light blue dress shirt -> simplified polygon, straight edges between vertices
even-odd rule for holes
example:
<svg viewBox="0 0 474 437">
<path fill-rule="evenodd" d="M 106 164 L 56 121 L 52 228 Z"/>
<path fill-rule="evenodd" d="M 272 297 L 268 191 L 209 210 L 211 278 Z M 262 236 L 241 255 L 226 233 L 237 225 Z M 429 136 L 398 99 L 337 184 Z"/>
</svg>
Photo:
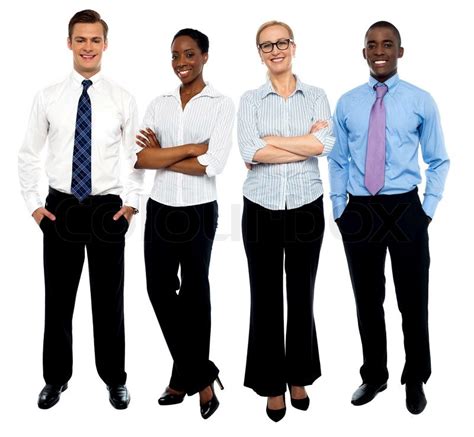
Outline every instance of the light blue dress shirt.
<svg viewBox="0 0 474 437">
<path fill-rule="evenodd" d="M 303 83 L 297 77 L 296 90 L 286 99 L 275 92 L 270 81 L 257 89 L 246 92 L 241 99 L 238 114 L 238 141 L 241 154 L 245 162 L 254 164 L 252 170 L 249 170 L 242 192 L 246 198 L 268 209 L 275 210 L 294 209 L 314 201 L 322 195 L 323 191 L 317 156 L 312 156 L 303 161 L 278 164 L 257 163 L 253 161 L 254 154 L 267 144 L 261 139 L 266 136 L 280 136 L 287 137 L 308 135 L 312 124 L 319 120 L 330 120 L 331 116 L 327 98 L 323 90 Z M 335 140 L 332 134 L 331 122 L 329 126 L 312 134 L 323 144 L 323 151 L 320 156 L 327 155 L 331 150 Z"/>
<path fill-rule="evenodd" d="M 446 151 L 437 107 L 430 94 L 400 79 L 397 74 L 385 82 L 389 90 L 383 99 L 386 112 L 386 148 L 385 181 L 384 187 L 377 194 L 388 195 L 404 193 L 413 190 L 421 181 L 418 154 L 420 144 L 423 161 L 427 164 L 426 175 L 426 186 L 422 208 L 429 217 L 433 217 L 436 208 L 442 196 L 450 163 Z M 336 143 L 329 157 L 330 195 L 332 201 L 334 218 L 339 218 L 346 207 L 348 193 L 359 196 L 371 196 L 364 184 L 365 166 L 370 112 L 375 99 L 375 86 L 378 82 L 370 76 L 369 82 L 348 92 L 341 97 L 337 105 L 333 121 Z"/>
</svg>

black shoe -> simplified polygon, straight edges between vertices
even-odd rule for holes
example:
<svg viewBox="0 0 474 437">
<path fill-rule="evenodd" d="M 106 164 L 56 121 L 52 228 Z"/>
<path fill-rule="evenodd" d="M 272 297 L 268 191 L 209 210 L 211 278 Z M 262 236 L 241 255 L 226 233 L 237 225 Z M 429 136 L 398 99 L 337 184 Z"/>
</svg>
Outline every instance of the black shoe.
<svg viewBox="0 0 474 437">
<path fill-rule="evenodd" d="M 363 383 L 354 393 L 352 397 L 351 403 L 354 405 L 359 406 L 366 404 L 373 400 L 378 393 L 384 391 L 387 387 L 387 383 L 379 384 L 375 384 Z"/>
<path fill-rule="evenodd" d="M 288 384 L 290 395 L 291 404 L 294 408 L 305 411 L 309 408 L 310 400 L 309 396 L 304 397 L 306 398 L 299 399 L 295 399 L 291 397 L 291 386 L 292 385 Z"/>
<path fill-rule="evenodd" d="M 219 402 L 215 394 L 214 389 L 213 382 L 210 386 L 213 394 L 213 397 L 208 401 L 203 404 L 200 404 L 200 412 L 203 419 L 207 419 L 211 416 L 212 416 L 219 406 Z M 224 388 L 218 376 L 217 375 L 216 380 L 216 381 L 222 391 Z"/>
<path fill-rule="evenodd" d="M 285 405 L 283 408 L 279 409 L 270 409 L 268 406 L 268 401 L 267 404 L 266 411 L 267 415 L 272 421 L 277 422 L 279 421 L 285 416 L 286 412 L 286 407 L 285 396 L 283 393 L 283 401 Z"/>
<path fill-rule="evenodd" d="M 406 406 L 409 412 L 415 415 L 422 413 L 427 405 L 427 401 L 424 393 L 423 386 L 423 382 L 417 383 L 406 383 Z"/>
<path fill-rule="evenodd" d="M 41 409 L 48 409 L 55 405 L 59 401 L 61 393 L 67 389 L 68 387 L 67 383 L 63 385 L 46 384 L 42 390 L 39 395 L 38 402 L 38 407 Z"/>
<path fill-rule="evenodd" d="M 127 408 L 130 402 L 130 396 L 126 386 L 123 384 L 116 384 L 118 385 L 107 386 L 109 393 L 109 400 L 113 407 L 120 410 Z"/>
<path fill-rule="evenodd" d="M 168 391 L 170 387 L 168 387 L 158 400 L 159 405 L 165 406 L 166 405 L 174 405 L 183 402 L 184 398 L 186 395 L 185 391 L 179 394 L 177 393 L 172 393 Z"/>
</svg>

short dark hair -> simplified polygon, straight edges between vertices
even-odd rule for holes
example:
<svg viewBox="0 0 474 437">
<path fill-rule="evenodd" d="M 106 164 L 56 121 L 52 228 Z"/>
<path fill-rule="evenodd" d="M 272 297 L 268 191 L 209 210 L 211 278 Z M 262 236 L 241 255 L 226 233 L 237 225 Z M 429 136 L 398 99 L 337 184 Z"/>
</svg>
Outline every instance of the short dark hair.
<svg viewBox="0 0 474 437">
<path fill-rule="evenodd" d="M 173 43 L 175 39 L 181 36 L 188 36 L 194 40 L 197 44 L 202 53 L 208 53 L 209 49 L 209 40 L 207 36 L 201 32 L 195 29 L 185 28 L 178 31 L 174 36 L 172 42 Z"/>
<path fill-rule="evenodd" d="M 72 36 L 74 25 L 78 23 L 101 23 L 103 28 L 104 40 L 107 40 L 108 28 L 107 24 L 101 17 L 99 13 L 93 10 L 88 9 L 77 12 L 70 20 L 68 27 L 68 35 L 70 39 Z"/>
<path fill-rule="evenodd" d="M 388 28 L 392 30 L 397 38 L 399 47 L 401 47 L 401 38 L 400 33 L 396 27 L 391 23 L 386 21 L 378 21 L 371 25 L 368 29 L 365 35 L 364 41 L 365 41 L 369 32 L 375 28 Z"/>
</svg>

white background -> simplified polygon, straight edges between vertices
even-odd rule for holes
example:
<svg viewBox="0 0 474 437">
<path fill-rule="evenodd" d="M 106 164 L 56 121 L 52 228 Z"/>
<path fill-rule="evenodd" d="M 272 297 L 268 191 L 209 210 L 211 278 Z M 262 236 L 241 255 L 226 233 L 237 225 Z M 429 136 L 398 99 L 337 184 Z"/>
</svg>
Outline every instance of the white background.
<svg viewBox="0 0 474 437">
<path fill-rule="evenodd" d="M 429 435 L 467 435 L 472 433 L 472 370 L 474 366 L 472 308 L 472 160 L 472 78 L 472 14 L 465 13 L 466 2 L 409 1 L 387 2 L 361 1 L 307 2 L 302 0 L 250 2 L 172 1 L 34 1 L 18 0 L 2 8 L 1 34 L 2 52 L 0 117 L 2 145 L 1 197 L 4 211 L 1 215 L 2 243 L 0 322 L 0 434 L 9 436 L 159 435 L 277 435 L 370 436 Z M 236 104 L 243 91 L 260 86 L 266 76 L 254 46 L 254 34 L 261 23 L 274 18 L 288 22 L 294 29 L 297 48 L 294 70 L 305 82 L 325 88 L 332 110 L 340 94 L 368 80 L 368 69 L 361 55 L 364 34 L 369 25 L 383 18 L 394 23 L 401 32 L 405 55 L 399 62 L 399 76 L 431 92 L 440 108 L 448 151 L 452 161 L 445 196 L 430 227 L 431 256 L 430 318 L 433 374 L 426 388 L 428 407 L 420 417 L 410 416 L 404 405 L 404 391 L 399 381 L 404 359 L 401 326 L 388 262 L 386 310 L 390 378 L 388 390 L 364 408 L 350 405 L 351 394 L 360 382 L 361 351 L 353 299 L 342 243 L 332 220 L 329 199 L 325 194 L 327 225 L 316 286 L 315 310 L 323 375 L 309 390 L 311 405 L 308 413 L 289 408 L 285 419 L 275 426 L 265 415 L 265 400 L 242 386 L 248 330 L 249 296 L 246 262 L 240 235 L 241 187 L 246 174 L 235 143 L 224 174 L 218 178 L 220 218 L 211 267 L 213 322 L 211 357 L 220 368 L 225 391 L 216 390 L 222 406 L 208 422 L 200 418 L 197 395 L 176 407 L 158 407 L 157 398 L 168 383 L 172 362 L 146 293 L 142 248 L 143 214 L 138 215 L 127 237 L 126 262 L 126 319 L 128 384 L 132 398 L 128 411 L 115 411 L 108 402 L 108 394 L 94 367 L 90 301 L 86 268 L 79 290 L 74 321 L 74 374 L 59 404 L 47 412 L 37 409 L 37 396 L 43 384 L 41 364 L 43 308 L 42 234 L 24 207 L 17 180 L 16 154 L 23 138 L 33 97 L 39 89 L 63 79 L 72 69 L 71 52 L 66 48 L 67 24 L 74 12 L 88 7 L 98 10 L 110 26 L 109 47 L 103 58 L 103 72 L 137 96 L 141 118 L 150 99 L 179 85 L 170 67 L 170 42 L 176 30 L 191 26 L 208 34 L 211 44 L 205 76 L 220 91 L 233 97 Z M 323 181 L 328 192 L 326 161 L 321 159 Z"/>
</svg>

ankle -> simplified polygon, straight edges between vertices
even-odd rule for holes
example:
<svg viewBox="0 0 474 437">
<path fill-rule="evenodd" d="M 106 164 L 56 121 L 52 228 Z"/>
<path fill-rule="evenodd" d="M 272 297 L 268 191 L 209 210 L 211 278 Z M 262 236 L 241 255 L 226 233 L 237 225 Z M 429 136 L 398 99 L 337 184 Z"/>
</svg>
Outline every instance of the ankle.
<svg viewBox="0 0 474 437">
<path fill-rule="evenodd" d="M 285 404 L 284 395 L 280 395 L 278 396 L 269 396 L 267 399 L 267 407 L 272 410 L 277 410 L 285 408 Z"/>
</svg>

